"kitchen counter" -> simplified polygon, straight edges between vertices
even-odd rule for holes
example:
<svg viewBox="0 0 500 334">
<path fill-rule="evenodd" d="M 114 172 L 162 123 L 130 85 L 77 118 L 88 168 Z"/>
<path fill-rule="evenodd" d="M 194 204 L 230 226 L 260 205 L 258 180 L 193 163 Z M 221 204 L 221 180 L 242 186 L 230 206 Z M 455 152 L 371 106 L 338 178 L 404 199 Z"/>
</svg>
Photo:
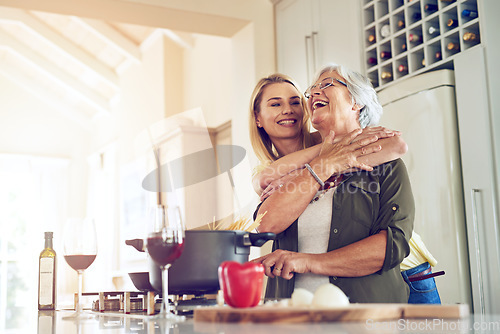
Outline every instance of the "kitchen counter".
<svg viewBox="0 0 500 334">
<path fill-rule="evenodd" d="M 71 334 L 104 333 L 108 334 L 129 333 L 160 334 L 175 333 L 211 333 L 258 334 L 271 333 L 275 334 L 286 333 L 312 333 L 316 334 L 325 333 L 398 333 L 402 332 L 421 333 L 500 333 L 500 315 L 480 316 L 478 315 L 460 319 L 401 319 L 397 321 L 386 321 L 311 323 L 263 324 L 243 323 L 239 324 L 231 323 L 217 323 L 195 322 L 192 318 L 180 323 L 170 323 L 136 315 L 117 315 L 101 314 L 94 312 L 88 312 L 90 318 L 78 321 L 62 319 L 74 311 L 39 311 L 38 316 L 38 334 Z M 12 333 L 18 333 L 15 329 Z M 33 327 L 37 327 L 36 322 Z M 22 330 L 18 332 L 26 332 Z"/>
</svg>

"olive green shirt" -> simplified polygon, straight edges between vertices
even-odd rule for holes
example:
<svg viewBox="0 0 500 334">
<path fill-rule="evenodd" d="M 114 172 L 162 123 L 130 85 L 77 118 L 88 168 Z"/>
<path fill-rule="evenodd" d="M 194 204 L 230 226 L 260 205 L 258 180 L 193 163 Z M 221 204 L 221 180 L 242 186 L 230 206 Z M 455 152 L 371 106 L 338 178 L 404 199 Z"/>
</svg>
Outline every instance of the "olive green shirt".
<svg viewBox="0 0 500 334">
<path fill-rule="evenodd" d="M 375 234 L 383 230 L 387 230 L 387 244 L 384 262 L 380 271 L 366 276 L 358 277 L 340 277 L 330 276 L 330 282 L 341 288 L 348 297 L 351 303 L 357 302 L 372 303 L 407 303 L 409 295 L 409 290 L 400 273 L 400 264 L 410 251 L 409 243 L 412 233 L 415 209 L 414 202 L 407 170 L 402 160 L 398 159 L 374 168 L 372 172 L 358 171 L 345 175 L 343 182 L 336 188 L 332 201 L 332 213 L 328 252 L 358 241 Z M 273 250 L 280 249 L 298 252 L 298 219 L 284 231 L 278 234 L 273 244 Z M 294 276 L 290 281 L 279 277 L 273 279 L 269 277 L 266 292 L 266 298 L 290 298 L 294 288 Z"/>
</svg>

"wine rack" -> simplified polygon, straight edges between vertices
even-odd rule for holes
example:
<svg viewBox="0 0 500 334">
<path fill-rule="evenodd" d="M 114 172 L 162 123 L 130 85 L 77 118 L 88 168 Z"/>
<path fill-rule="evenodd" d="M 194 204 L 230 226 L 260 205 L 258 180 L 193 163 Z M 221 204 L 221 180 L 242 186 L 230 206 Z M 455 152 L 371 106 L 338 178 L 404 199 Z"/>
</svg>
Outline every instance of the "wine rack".
<svg viewBox="0 0 500 334">
<path fill-rule="evenodd" d="M 480 36 L 480 16 L 478 11 L 477 0 L 362 0 L 363 37 L 366 74 L 369 78 L 377 91 L 394 83 L 406 77 L 415 75 L 432 69 L 453 68 L 453 58 L 459 53 L 481 44 Z"/>
</svg>

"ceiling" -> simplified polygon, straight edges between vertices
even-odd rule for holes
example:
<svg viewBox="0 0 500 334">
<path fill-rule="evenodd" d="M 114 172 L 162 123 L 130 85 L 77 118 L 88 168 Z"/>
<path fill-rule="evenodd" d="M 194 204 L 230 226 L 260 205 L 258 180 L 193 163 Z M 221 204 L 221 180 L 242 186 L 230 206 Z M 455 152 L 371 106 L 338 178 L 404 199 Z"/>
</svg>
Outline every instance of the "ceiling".
<svg viewBox="0 0 500 334">
<path fill-rule="evenodd" d="M 141 49 L 152 36 L 163 34 L 183 47 L 192 47 L 192 34 L 201 34 L 230 37 L 252 21 L 262 16 L 258 6 L 246 0 L 196 0 L 190 1 L 176 0 L 0 0 L 0 76 L 21 87 L 67 117 L 77 122 L 86 129 L 90 129 L 94 118 L 110 114 L 113 105 L 118 101 L 120 93 L 119 76 L 130 64 L 141 64 Z"/>
<path fill-rule="evenodd" d="M 0 75 L 34 95 L 84 127 L 88 127 L 92 119 L 110 113 L 112 103 L 119 95 L 118 79 L 120 71 L 132 63 L 141 63 L 140 45 L 157 30 L 165 30 L 130 24 L 117 23 L 79 17 L 13 8 L 0 7 Z"/>
</svg>

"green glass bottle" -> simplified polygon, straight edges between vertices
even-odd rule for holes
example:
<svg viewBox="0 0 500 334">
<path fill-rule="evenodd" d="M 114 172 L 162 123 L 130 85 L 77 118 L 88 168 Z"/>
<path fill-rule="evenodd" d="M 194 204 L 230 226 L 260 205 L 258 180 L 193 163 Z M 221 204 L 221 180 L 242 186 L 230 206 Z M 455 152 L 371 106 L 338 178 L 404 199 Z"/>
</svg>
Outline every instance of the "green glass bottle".
<svg viewBox="0 0 500 334">
<path fill-rule="evenodd" d="M 38 298 L 38 310 L 54 310 L 56 305 L 56 253 L 53 247 L 53 232 L 45 232 L 45 245 L 39 257 L 39 275 Z"/>
</svg>

